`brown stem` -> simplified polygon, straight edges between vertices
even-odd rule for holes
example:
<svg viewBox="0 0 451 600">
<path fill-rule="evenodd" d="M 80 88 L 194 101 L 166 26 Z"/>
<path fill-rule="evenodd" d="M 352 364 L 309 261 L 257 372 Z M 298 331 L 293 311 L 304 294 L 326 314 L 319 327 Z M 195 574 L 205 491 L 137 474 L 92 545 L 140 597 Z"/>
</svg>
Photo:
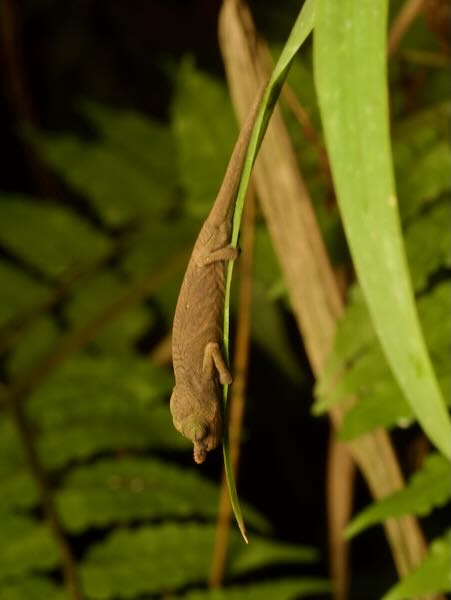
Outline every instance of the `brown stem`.
<svg viewBox="0 0 451 600">
<path fill-rule="evenodd" d="M 75 560 L 64 533 L 53 498 L 52 491 L 45 472 L 39 461 L 32 432 L 24 412 L 22 404 L 13 400 L 7 393 L 2 393 L 14 422 L 25 453 L 25 458 L 30 472 L 38 487 L 43 513 L 59 549 L 65 583 L 70 596 L 74 600 L 82 600 L 83 598 Z"/>
<path fill-rule="evenodd" d="M 335 433 L 331 431 L 329 445 L 326 480 L 327 484 L 327 503 L 330 570 L 334 584 L 333 594 L 335 600 L 345 600 L 348 594 L 350 570 L 349 565 L 349 545 L 343 542 L 343 531 L 351 516 L 352 510 L 355 473 L 355 465 L 345 444 L 337 440 Z"/>
<path fill-rule="evenodd" d="M 409 62 L 416 65 L 419 65 L 430 68 L 449 69 L 450 64 L 450 60 L 448 56 L 435 52 L 406 48 L 399 52 L 399 58 L 405 62 Z"/>
<path fill-rule="evenodd" d="M 243 250 L 240 262 L 240 286 L 238 310 L 237 333 L 234 358 L 234 379 L 229 406 L 229 435 L 231 460 L 235 478 L 238 470 L 240 446 L 240 441 L 245 404 L 246 386 L 249 356 L 250 321 L 252 298 L 252 271 L 254 240 L 255 202 L 255 195 L 251 190 L 247 198 L 244 210 L 243 223 Z M 209 587 L 216 588 L 221 586 L 224 575 L 232 512 L 226 480 L 223 472 L 220 489 L 220 496 L 214 548 L 209 579 Z"/>
<path fill-rule="evenodd" d="M 402 39 L 422 8 L 425 0 L 405 0 L 405 1 L 398 13 L 392 22 L 388 38 L 388 52 L 389 56 L 393 56 L 396 52 Z"/>
</svg>

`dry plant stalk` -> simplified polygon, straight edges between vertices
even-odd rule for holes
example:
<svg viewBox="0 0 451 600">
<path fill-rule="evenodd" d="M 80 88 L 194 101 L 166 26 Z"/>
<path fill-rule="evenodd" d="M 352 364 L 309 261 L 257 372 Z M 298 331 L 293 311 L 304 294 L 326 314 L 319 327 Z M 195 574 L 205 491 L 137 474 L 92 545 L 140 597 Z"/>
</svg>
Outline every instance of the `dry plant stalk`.
<svg viewBox="0 0 451 600">
<path fill-rule="evenodd" d="M 402 39 L 423 7 L 424 3 L 424 0 L 405 0 L 405 1 L 392 23 L 389 34 L 387 47 L 388 53 L 391 56 L 396 53 Z"/>
<path fill-rule="evenodd" d="M 353 501 L 354 484 L 356 471 L 354 463 L 350 457 L 346 444 L 338 440 L 333 429 L 330 433 L 327 463 L 326 485 L 328 526 L 328 537 L 330 572 L 334 585 L 334 600 L 346 600 L 348 593 L 350 576 L 349 559 L 349 545 L 343 538 L 343 531 L 351 516 Z"/>
<path fill-rule="evenodd" d="M 288 290 L 294 314 L 314 373 L 320 375 L 332 347 L 338 319 L 343 314 L 343 304 L 316 220 L 309 195 L 301 176 L 294 151 L 279 110 L 275 109 L 255 167 L 254 180 L 261 205 Z M 220 17 L 220 44 L 233 103 L 240 118 L 244 118 L 246 109 L 267 76 L 267 68 L 261 43 L 257 38 L 252 18 L 246 6 L 235 0 L 225 0 Z M 382 429 L 363 436 L 349 443 L 347 448 L 363 474 L 374 497 L 379 498 L 402 488 L 404 483 L 395 454 L 387 433 Z M 425 553 L 425 542 L 417 522 L 412 516 L 398 519 L 389 519 L 384 524 L 387 536 L 399 574 L 403 576 L 419 563 Z M 335 427 L 339 427 L 345 410 L 339 405 L 331 410 L 330 416 Z"/>
</svg>

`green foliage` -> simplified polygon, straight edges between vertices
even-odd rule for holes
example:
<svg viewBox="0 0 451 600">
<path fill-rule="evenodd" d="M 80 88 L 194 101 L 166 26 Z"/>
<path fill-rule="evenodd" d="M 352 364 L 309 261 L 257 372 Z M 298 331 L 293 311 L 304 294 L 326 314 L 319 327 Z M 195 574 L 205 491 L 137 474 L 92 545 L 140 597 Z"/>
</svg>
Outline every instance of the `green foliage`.
<svg viewBox="0 0 451 600">
<path fill-rule="evenodd" d="M 315 407 L 315 412 L 320 413 L 335 403 L 353 396 L 360 399 L 346 414 L 339 435 L 344 439 L 352 439 L 379 426 L 391 427 L 397 424 L 406 426 L 412 423 L 413 415 L 400 390 L 389 368 L 375 336 L 362 298 L 356 289 L 337 336 L 337 343 L 324 378 L 317 387 L 318 401 Z M 419 316 L 424 328 L 427 343 L 444 396 L 449 399 L 450 377 L 446 358 L 449 354 L 450 344 L 447 325 L 450 321 L 449 308 L 450 284 L 445 282 L 438 285 L 427 295 L 421 298 L 418 303 Z M 358 325 L 366 318 L 360 329 Z"/>
<path fill-rule="evenodd" d="M 123 160 L 131 163 L 146 175 L 149 196 L 142 207 L 165 206 L 164 202 L 170 202 L 177 193 L 178 179 L 178 173 L 170 159 L 176 151 L 175 141 L 170 128 L 165 124 L 146 117 L 136 112 L 128 110 L 116 110 L 87 101 L 83 101 L 82 106 L 82 111 L 89 119 L 111 149 L 121 155 Z"/>
<path fill-rule="evenodd" d="M 427 458 L 422 468 L 414 474 L 406 487 L 399 491 L 378 501 L 367 508 L 351 521 L 346 530 L 346 535 L 350 538 L 373 524 L 381 522 L 389 517 L 400 516 L 407 514 L 413 514 L 421 516 L 427 515 L 436 507 L 445 505 L 451 499 L 450 480 L 450 464 L 446 458 L 437 454 L 431 454 Z"/>
<path fill-rule="evenodd" d="M 30 572 L 48 571 L 56 567 L 59 561 L 56 545 L 47 526 L 35 523 L 33 519 L 26 517 L 18 516 L 12 515 L 3 515 L 0 537 L 0 582 L 11 578 L 17 578 Z"/>
<path fill-rule="evenodd" d="M 93 229 L 90 225 L 75 214 L 57 204 L 48 202 L 38 202 L 34 199 L 20 196 L 7 196 L 3 195 L 1 205 L 2 217 L 0 221 L 0 241 L 3 246 L 27 263 L 49 277 L 57 277 L 62 275 L 72 266 L 91 260 L 105 251 L 108 247 L 108 243 L 103 234 Z"/>
<path fill-rule="evenodd" d="M 217 486 L 191 469 L 187 470 L 151 457 L 136 457 L 119 460 L 109 459 L 100 459 L 87 466 L 73 468 L 62 483 L 57 499 L 59 512 L 67 530 L 78 534 L 92 527 L 104 527 L 118 523 L 131 523 L 136 520 L 179 518 L 215 518 L 219 500 Z M 261 516 L 247 506 L 245 512 L 251 526 L 268 532 L 269 525 Z"/>
<path fill-rule="evenodd" d="M 348 1 L 339 5 L 329 0 L 318 0 L 314 47 L 316 80 L 323 124 L 341 214 L 359 282 L 350 291 L 344 317 L 339 325 L 333 350 L 316 389 L 315 414 L 321 414 L 337 403 L 346 401 L 348 406 L 339 433 L 341 439 L 350 440 L 381 427 L 408 426 L 417 421 L 445 456 L 431 454 L 406 488 L 367 507 L 348 526 L 345 533 L 350 537 L 387 518 L 411 514 L 424 516 L 449 501 L 449 416 L 442 398 L 450 398 L 449 352 L 451 251 L 449 225 L 449 194 L 451 190 L 449 136 L 449 106 L 432 92 L 428 106 L 415 113 L 401 110 L 403 98 L 395 96 L 394 101 L 404 118 L 393 123 L 393 166 L 389 130 L 386 72 L 386 3 Z M 440 553 L 433 549 L 418 570 L 407 576 L 385 596 L 384 600 L 408 598 L 449 590 L 449 559 L 446 567 L 442 540 Z M 405 269 L 404 246 L 410 273 Z M 403 229 L 398 226 L 398 205 Z M 396 174 L 396 195 L 392 168 Z M 416 293 L 416 307 L 412 301 Z"/>
<path fill-rule="evenodd" d="M 0 325 L 4 326 L 19 312 L 31 307 L 36 302 L 44 296 L 46 288 L 43 284 L 35 280 L 31 276 L 8 263 L 0 259 L 0 277 L 2 284 L 2 293 L 0 296 Z"/>
<path fill-rule="evenodd" d="M 451 216 L 449 204 L 445 201 L 437 201 L 432 204 L 421 217 L 413 220 L 406 229 L 406 235 L 405 239 L 408 262 L 411 267 L 412 281 L 414 287 L 417 292 L 424 290 L 428 283 L 429 276 L 443 268 L 451 268 L 451 232 L 443 226 Z M 441 174 L 447 172 L 451 159 L 441 166 Z M 434 244 L 427 243 L 431 240 L 435 240 Z M 427 336 L 427 328 L 425 330 Z"/>
<path fill-rule="evenodd" d="M 98 314 L 102 306 L 108 306 L 112 298 L 119 296 L 124 283 L 109 270 L 104 273 L 99 272 L 94 280 L 87 282 L 85 286 L 74 295 L 68 305 L 65 313 L 70 324 L 74 326 L 80 325 Z M 97 336 L 93 343 L 96 347 L 108 349 L 110 351 L 121 351 L 130 352 L 130 345 L 144 332 L 150 330 L 154 322 L 154 316 L 145 305 L 132 308 L 124 314 L 118 317 Z"/>
<path fill-rule="evenodd" d="M 45 578 L 36 576 L 30 576 L 14 582 L 8 582 L 1 588 L 2 600 L 30 600 L 31 597 L 34 600 L 70 600 L 66 592 L 49 580 Z"/>
<path fill-rule="evenodd" d="M 278 581 L 271 581 L 253 585 L 239 586 L 232 586 L 222 589 L 199 591 L 190 592 L 184 596 L 185 600 L 275 600 L 292 600 L 308 596 L 325 593 L 330 591 L 330 585 L 323 580 L 311 578 L 304 578 L 300 579 L 289 579 Z"/>
<path fill-rule="evenodd" d="M 53 348 L 61 333 L 55 320 L 48 316 L 44 316 L 34 320 L 21 338 L 21 344 L 14 348 L 7 360 L 6 367 L 8 374 L 16 376 L 32 367 L 34 362 Z"/>
<path fill-rule="evenodd" d="M 186 201 L 187 209 L 191 214 L 205 217 L 216 195 L 223 177 L 236 135 L 237 128 L 230 103 L 220 83 L 196 70 L 192 60 L 184 60 L 177 72 L 175 94 L 172 106 L 172 125 L 178 153 L 179 169 L 182 184 L 186 192 Z M 209 176 L 205 177 L 207 171 Z"/>
<path fill-rule="evenodd" d="M 0 597 L 9 600 L 66 600 L 70 598 L 55 575 L 62 567 L 61 549 L 48 524 L 40 491 L 41 482 L 26 458 L 24 434 L 30 437 L 34 459 L 45 474 L 58 519 L 68 543 L 77 547 L 75 560 L 85 599 L 142 598 L 152 593 L 161 597 L 170 590 L 175 596 L 189 585 L 205 588 L 211 564 L 218 504 L 218 485 L 193 468 L 179 464 L 191 451 L 191 445 L 173 429 L 167 401 L 174 381 L 168 369 L 154 364 L 138 350 L 141 338 L 168 329 L 185 262 L 201 216 L 210 204 L 233 141 L 232 115 L 224 87 L 186 62 L 178 75 L 171 127 L 132 112 L 106 108 L 87 101 L 81 106 L 96 130 L 95 139 L 66 134 L 31 133 L 27 134 L 65 183 L 82 197 L 79 210 L 35 198 L 3 196 L 0 208 L 0 244 L 12 259 L 0 262 L 0 275 L 8 290 L 0 299 L 0 342 L 5 340 L 4 369 L 14 386 L 38 377 L 29 394 L 13 398 L 22 404 L 29 431 L 21 429 L 13 413 L 0 406 Z M 306 577 L 259 580 L 259 570 L 277 564 L 278 569 L 318 560 L 317 550 L 275 540 L 267 520 L 254 508 L 243 502 L 243 511 L 252 536 L 247 548 L 236 531 L 232 531 L 225 587 L 220 596 L 234 598 L 243 591 L 248 597 L 287 597 L 322 594 L 330 588 L 326 580 Z M 278 343 L 272 347 L 267 336 L 261 345 L 282 366 L 290 355 L 289 344 L 272 298 L 281 278 L 273 256 L 271 273 L 264 267 L 270 251 L 266 232 L 266 242 L 256 279 L 264 288 L 264 302 L 269 302 Z M 143 294 L 110 315 L 111 308 L 146 277 L 150 283 Z M 248 581 L 245 587 L 228 584 L 244 574 Z M 9 324 L 17 321 L 19 327 L 9 343 Z M 200 589 L 189 593 L 208 597 L 212 592 Z M 216 119 L 227 108 L 231 121 Z M 89 334 L 77 353 L 79 336 L 85 336 Z M 199 122 L 199 97 L 205 102 Z M 25 310 L 32 316 L 20 326 Z M 191 144 L 195 130 L 201 143 Z M 293 357 L 290 370 L 295 378 L 296 366 Z M 223 140 L 223 150 L 218 153 L 218 137 Z M 102 224 L 92 225 L 94 213 Z"/>
<path fill-rule="evenodd" d="M 158 176 L 157 183 L 150 172 L 134 161 L 125 148 L 115 146 L 114 140 L 86 141 L 69 134 L 52 135 L 41 133 L 29 136 L 39 151 L 61 176 L 67 184 L 89 199 L 93 209 L 105 224 L 112 227 L 120 227 L 136 219 L 167 210 L 172 198 L 173 189 L 162 187 Z M 155 154 L 159 153 L 150 135 L 149 144 Z"/>
<path fill-rule="evenodd" d="M 439 593 L 448 593 L 451 586 L 451 580 L 449 567 L 451 560 L 450 532 L 447 532 L 445 536 L 432 542 L 430 548 L 429 552 L 420 565 L 387 593 L 382 600 L 408 600 L 413 597 L 424 595 Z"/>
<path fill-rule="evenodd" d="M 295 55 L 313 29 L 314 17 L 314 0 L 307 0 L 301 9 L 268 82 L 265 87 L 259 100 L 258 110 L 248 144 L 236 196 L 230 245 L 237 248 L 241 220 L 252 169 L 269 120 Z M 228 431 L 226 430 L 223 436 L 223 443 L 224 469 L 231 502 L 234 514 L 244 539 L 247 541 L 243 520 L 241 514 L 235 483 L 229 446 Z M 229 360 L 229 346 L 230 298 L 234 261 L 229 261 L 227 265 L 225 290 L 223 343 L 226 360 Z M 228 387 L 224 385 L 223 394 L 223 412 L 227 415 L 227 407 Z"/>
<path fill-rule="evenodd" d="M 315 75 L 325 135 L 341 213 L 354 263 L 379 341 L 392 371 L 412 411 L 431 440 L 446 456 L 450 456 L 449 439 L 451 435 L 451 423 L 425 345 L 415 308 L 414 300 L 403 250 L 394 180 L 389 130 L 386 71 L 385 63 L 387 2 L 375 4 L 370 1 L 350 0 L 339 5 L 332 0 L 321 0 L 316 3 L 317 12 L 315 32 Z"/>
<path fill-rule="evenodd" d="M 85 459 L 104 451 L 159 449 L 186 449 L 189 444 L 174 431 L 165 400 L 171 388 L 172 380 L 167 372 L 142 359 L 134 358 L 117 359 L 112 357 L 79 357 L 70 361 L 45 382 L 29 399 L 27 407 L 30 420 L 42 432 L 38 446 L 41 459 L 47 468 L 60 468 L 71 462 Z"/>
<path fill-rule="evenodd" d="M 345 439 L 350 439 L 379 426 L 392 426 L 396 424 L 408 424 L 412 422 L 413 416 L 389 368 L 378 343 L 360 290 L 356 287 L 352 292 L 345 316 L 338 330 L 335 347 L 324 376 L 317 386 L 318 400 L 314 410 L 319 413 L 336 402 L 350 396 L 358 396 L 359 402 L 346 414 L 340 434 Z M 448 216 L 449 208 L 442 200 L 429 200 L 427 208 L 408 221 L 405 230 L 405 240 L 410 269 L 418 292 L 423 292 L 427 282 L 450 264 Z M 434 286 L 420 297 L 417 306 L 426 341 L 444 397 L 449 398 L 450 380 L 447 357 L 451 348 L 448 333 L 450 320 L 449 309 L 450 284 L 446 280 Z M 427 243 L 431 238 L 438 241 L 433 244 Z"/>
<path fill-rule="evenodd" d="M 88 554 L 82 568 L 83 585 L 89 598 L 97 599 L 110 598 L 116 594 L 124 598 L 132 598 L 144 593 L 154 593 L 161 589 L 175 589 L 187 584 L 201 583 L 208 575 L 214 537 L 214 528 L 210 525 L 186 524 L 165 524 L 149 528 L 141 527 L 138 531 L 128 530 L 119 530 L 104 541 L 94 545 Z M 235 531 L 231 541 L 230 563 L 227 569 L 229 576 L 241 575 L 268 564 L 288 562 L 311 561 L 315 555 L 311 550 L 296 546 L 264 541 L 254 534 L 252 544 L 245 546 Z M 182 545 L 190 550 L 182 554 L 177 551 Z"/>
</svg>

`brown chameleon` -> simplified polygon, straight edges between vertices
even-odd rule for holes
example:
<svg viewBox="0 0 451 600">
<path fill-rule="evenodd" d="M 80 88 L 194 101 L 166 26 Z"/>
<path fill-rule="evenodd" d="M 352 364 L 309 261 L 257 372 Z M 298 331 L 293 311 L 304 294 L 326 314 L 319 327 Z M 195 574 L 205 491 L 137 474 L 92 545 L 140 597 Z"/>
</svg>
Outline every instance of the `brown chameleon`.
<svg viewBox="0 0 451 600">
<path fill-rule="evenodd" d="M 194 443 L 194 461 L 202 464 L 208 451 L 216 447 L 222 439 L 222 385 L 232 383 L 232 377 L 223 355 L 222 344 L 226 262 L 237 258 L 238 250 L 230 245 L 235 200 L 247 149 L 261 98 L 261 91 L 243 126 L 234 148 L 220 189 L 212 208 L 199 233 L 182 283 L 175 312 L 172 334 L 172 352 L 175 382 L 170 402 L 170 407 L 175 428 Z"/>
</svg>

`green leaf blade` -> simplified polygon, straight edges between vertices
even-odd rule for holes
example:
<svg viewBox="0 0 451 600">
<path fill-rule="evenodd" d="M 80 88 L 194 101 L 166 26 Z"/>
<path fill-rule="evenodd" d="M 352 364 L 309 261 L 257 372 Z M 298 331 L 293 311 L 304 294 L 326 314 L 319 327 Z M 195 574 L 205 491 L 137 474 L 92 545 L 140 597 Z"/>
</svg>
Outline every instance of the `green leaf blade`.
<svg viewBox="0 0 451 600">
<path fill-rule="evenodd" d="M 271 115 L 295 55 L 312 30 L 314 21 L 314 0 L 307 0 L 303 6 L 299 14 L 272 74 L 270 80 L 262 98 L 248 147 L 236 199 L 231 240 L 231 245 L 236 247 L 238 240 L 242 215 L 244 207 L 244 202 L 249 184 L 253 165 L 263 138 Z M 223 443 L 224 469 L 233 511 L 244 540 L 247 542 L 244 523 L 240 508 L 230 455 L 228 438 L 226 434 Z M 228 341 L 229 343 L 230 302 L 231 284 L 233 273 L 233 261 L 228 262 L 226 277 L 224 309 L 224 348 L 227 361 L 229 360 Z M 227 386 L 224 386 L 224 403 L 223 412 L 227 415 Z"/>
<path fill-rule="evenodd" d="M 358 276 L 382 347 L 393 372 L 415 415 L 428 436 L 444 455 L 451 457 L 450 439 L 451 435 L 450 420 L 426 348 L 416 312 L 401 236 L 394 181 L 388 123 L 388 103 L 386 85 L 386 2 L 375 3 L 370 0 L 347 0 L 343 4 L 330 0 L 319 0 L 317 6 L 314 53 L 316 81 L 322 117 L 342 218 Z"/>
</svg>

